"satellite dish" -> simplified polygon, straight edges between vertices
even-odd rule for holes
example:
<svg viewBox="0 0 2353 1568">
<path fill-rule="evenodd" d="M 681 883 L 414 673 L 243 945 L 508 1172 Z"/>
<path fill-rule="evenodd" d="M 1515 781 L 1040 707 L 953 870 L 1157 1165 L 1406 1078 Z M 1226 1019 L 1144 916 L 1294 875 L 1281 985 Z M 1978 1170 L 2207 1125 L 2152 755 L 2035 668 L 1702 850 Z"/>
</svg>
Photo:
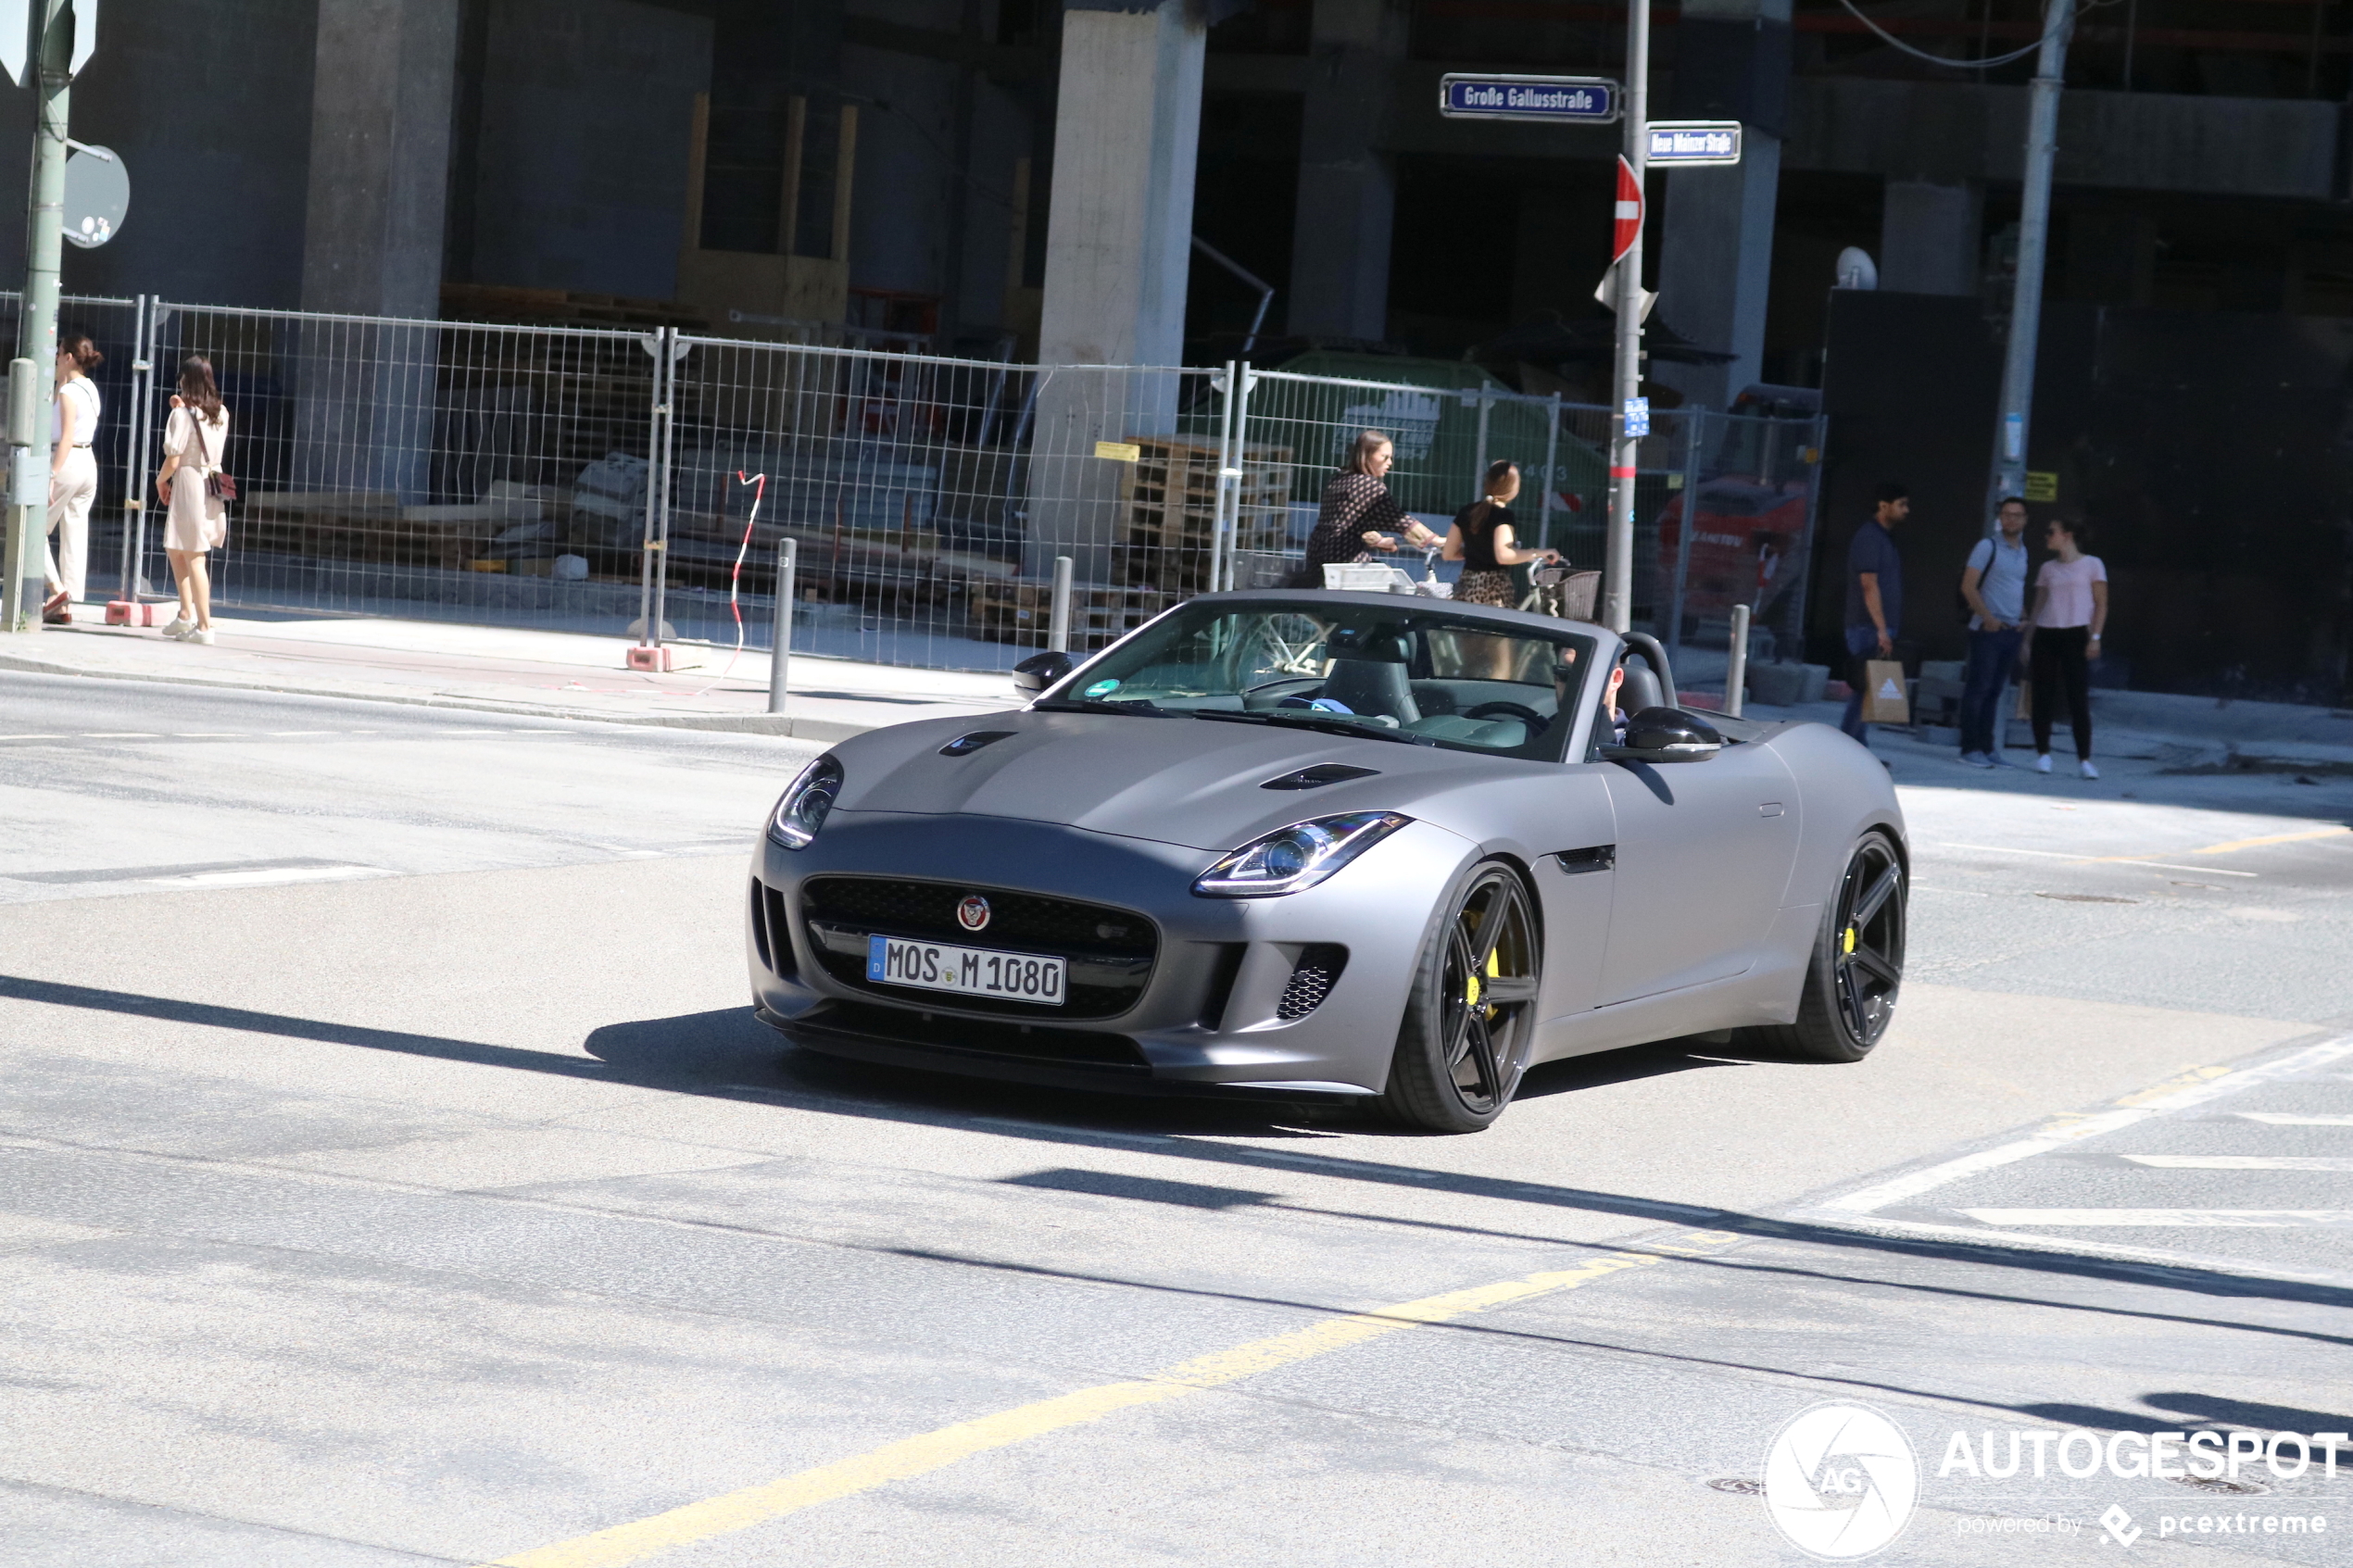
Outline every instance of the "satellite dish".
<svg viewBox="0 0 2353 1568">
<path fill-rule="evenodd" d="M 1870 255 L 1859 247 L 1848 246 L 1840 252 L 1836 261 L 1834 286 L 1843 289 L 1875 290 L 1878 283 L 1877 268 Z"/>
<path fill-rule="evenodd" d="M 129 206 L 130 189 L 127 171 L 119 155 L 104 147 L 77 144 L 65 167 L 62 237 L 84 250 L 105 245 L 119 232 Z"/>
</svg>

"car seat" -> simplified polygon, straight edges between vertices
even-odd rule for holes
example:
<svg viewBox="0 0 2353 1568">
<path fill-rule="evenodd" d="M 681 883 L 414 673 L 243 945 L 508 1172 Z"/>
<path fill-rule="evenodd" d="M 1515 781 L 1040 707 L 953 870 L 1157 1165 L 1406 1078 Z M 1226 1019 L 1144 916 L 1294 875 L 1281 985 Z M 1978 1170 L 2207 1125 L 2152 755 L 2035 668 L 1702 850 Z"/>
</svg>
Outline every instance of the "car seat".
<svg viewBox="0 0 2353 1568">
<path fill-rule="evenodd" d="M 1659 678 L 1641 654 L 1633 654 L 1623 661 L 1625 678 L 1617 696 L 1617 708 L 1620 712 L 1629 716 L 1652 708 L 1667 705 Z"/>
<path fill-rule="evenodd" d="M 1421 717 L 1409 680 L 1410 638 L 1405 632 L 1383 629 L 1354 635 L 1344 631 L 1334 633 L 1325 650 L 1334 658 L 1320 696 L 1342 704 L 1355 715 L 1390 717 L 1402 726 L 1412 723 Z"/>
</svg>

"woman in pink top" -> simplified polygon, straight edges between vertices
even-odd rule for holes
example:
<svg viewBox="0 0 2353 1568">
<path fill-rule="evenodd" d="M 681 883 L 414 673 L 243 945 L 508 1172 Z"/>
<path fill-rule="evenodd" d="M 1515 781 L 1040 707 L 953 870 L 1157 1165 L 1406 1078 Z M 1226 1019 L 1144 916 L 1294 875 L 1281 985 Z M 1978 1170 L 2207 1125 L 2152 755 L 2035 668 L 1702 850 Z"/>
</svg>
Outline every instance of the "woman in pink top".
<svg viewBox="0 0 2353 1568">
<path fill-rule="evenodd" d="M 2092 730 L 2088 695 L 2088 662 L 2101 656 L 2102 633 L 2108 610 L 2108 584 L 2103 561 L 2081 549 L 2088 530 L 2055 519 L 2047 527 L 2046 542 L 2054 555 L 2041 565 L 2029 626 L 2033 728 L 2038 772 L 2052 771 L 2051 734 L 2056 697 L 2064 687 L 2082 777 L 2095 780 L 2099 773 L 2091 759 Z"/>
</svg>

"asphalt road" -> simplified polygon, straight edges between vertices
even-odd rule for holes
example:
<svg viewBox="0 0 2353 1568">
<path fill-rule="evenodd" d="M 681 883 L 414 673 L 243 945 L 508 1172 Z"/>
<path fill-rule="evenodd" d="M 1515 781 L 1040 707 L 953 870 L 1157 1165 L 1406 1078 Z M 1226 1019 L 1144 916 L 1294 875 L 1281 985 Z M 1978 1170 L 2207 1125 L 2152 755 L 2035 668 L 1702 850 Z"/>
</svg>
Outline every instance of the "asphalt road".
<svg viewBox="0 0 2353 1568">
<path fill-rule="evenodd" d="M 2098 787 L 1897 762 L 1919 858 L 1907 992 L 1890 1040 L 1856 1068 L 1743 1060 L 1684 1041 L 1544 1068 L 1493 1132 L 1455 1139 L 1400 1135 L 1323 1113 L 1093 1098 L 889 1074 L 790 1055 L 746 1013 L 736 910 L 749 835 L 803 748 L 788 741 L 11 676 L 0 694 L 0 1565 L 772 1564 L 1805 1562 L 1756 1491 L 1783 1424 L 1824 1400 L 1880 1411 L 1918 1455 L 1918 1508 L 1885 1561 L 1978 1564 L 2161 1560 L 2353 1562 L 2353 1461 L 2238 1458 L 2234 1484 L 2065 1473 L 2059 1461 L 1987 1475 L 2015 1432 L 2032 1453 L 2166 1431 L 2353 1429 L 2352 837 L 2342 784 L 2175 776 L 2123 760 Z"/>
</svg>

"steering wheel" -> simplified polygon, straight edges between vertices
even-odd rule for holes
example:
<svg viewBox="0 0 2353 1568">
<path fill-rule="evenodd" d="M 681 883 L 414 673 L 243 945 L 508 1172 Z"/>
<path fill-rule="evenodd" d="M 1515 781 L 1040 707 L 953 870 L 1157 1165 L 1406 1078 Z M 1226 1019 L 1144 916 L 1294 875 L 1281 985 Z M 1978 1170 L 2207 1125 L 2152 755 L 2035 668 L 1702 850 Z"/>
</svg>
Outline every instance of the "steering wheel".
<svg viewBox="0 0 2353 1568">
<path fill-rule="evenodd" d="M 1530 708 L 1516 702 L 1502 700 L 1485 702 L 1467 710 L 1461 716 L 1470 719 L 1510 718 L 1525 722 L 1533 732 L 1542 730 L 1550 721 Z"/>
</svg>

